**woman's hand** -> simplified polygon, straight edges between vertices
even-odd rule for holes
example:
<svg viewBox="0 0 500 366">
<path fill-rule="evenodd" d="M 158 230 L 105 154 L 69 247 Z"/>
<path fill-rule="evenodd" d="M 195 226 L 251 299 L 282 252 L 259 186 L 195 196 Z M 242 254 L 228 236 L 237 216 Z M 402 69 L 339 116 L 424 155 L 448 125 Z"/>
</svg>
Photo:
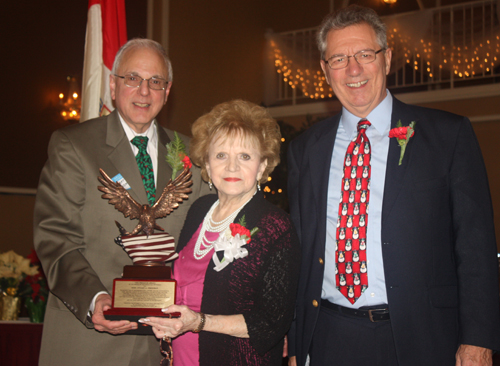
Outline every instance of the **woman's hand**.
<svg viewBox="0 0 500 366">
<path fill-rule="evenodd" d="M 172 305 L 167 308 L 162 310 L 163 313 L 168 314 L 177 312 L 182 315 L 178 318 L 169 318 L 151 317 L 139 319 L 139 322 L 145 324 L 152 326 L 153 331 L 158 339 L 159 338 L 167 337 L 174 338 L 186 332 L 191 331 L 197 328 L 201 320 L 201 317 L 199 313 L 193 311 L 186 306 L 182 305 Z"/>
<path fill-rule="evenodd" d="M 201 320 L 201 313 L 194 312 L 186 306 L 172 305 L 165 309 L 161 309 L 165 314 L 176 313 L 182 314 L 179 318 L 167 318 L 151 317 L 139 319 L 139 323 L 146 324 L 151 326 L 157 338 L 169 337 L 174 338 L 186 332 L 196 330 L 200 324 Z M 241 338 L 249 338 L 248 331 L 245 320 L 242 314 L 230 315 L 207 315 L 205 319 L 204 330 L 212 332 L 219 333 Z"/>
</svg>

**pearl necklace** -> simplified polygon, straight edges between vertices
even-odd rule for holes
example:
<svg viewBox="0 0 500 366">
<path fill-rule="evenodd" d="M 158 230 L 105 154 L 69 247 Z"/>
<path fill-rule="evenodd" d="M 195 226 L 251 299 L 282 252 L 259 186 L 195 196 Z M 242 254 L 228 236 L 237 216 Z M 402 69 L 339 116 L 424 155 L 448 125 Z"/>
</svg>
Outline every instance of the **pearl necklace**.
<svg viewBox="0 0 500 366">
<path fill-rule="evenodd" d="M 224 233 L 235 218 L 238 214 L 243 208 L 253 197 L 252 196 L 241 206 L 235 211 L 222 221 L 217 222 L 212 220 L 212 215 L 216 208 L 219 204 L 219 199 L 214 203 L 206 215 L 203 221 L 202 227 L 196 242 L 194 250 L 194 257 L 196 260 L 200 260 L 204 257 L 210 252 L 213 247 L 215 240 L 211 241 L 206 238 L 206 232 Z M 205 249 L 201 249 L 202 244 L 204 245 Z"/>
</svg>

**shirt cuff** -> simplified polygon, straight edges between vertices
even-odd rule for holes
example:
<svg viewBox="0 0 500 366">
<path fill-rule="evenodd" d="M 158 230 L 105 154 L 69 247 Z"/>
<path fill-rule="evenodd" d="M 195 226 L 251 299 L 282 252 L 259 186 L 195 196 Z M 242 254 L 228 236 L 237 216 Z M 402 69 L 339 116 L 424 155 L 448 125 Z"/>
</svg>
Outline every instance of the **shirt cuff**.
<svg viewBox="0 0 500 366">
<path fill-rule="evenodd" d="M 102 294 L 109 294 L 105 291 L 100 291 L 94 296 L 89 307 L 89 316 L 92 317 L 92 315 L 95 309 L 95 303 L 98 296 Z"/>
</svg>

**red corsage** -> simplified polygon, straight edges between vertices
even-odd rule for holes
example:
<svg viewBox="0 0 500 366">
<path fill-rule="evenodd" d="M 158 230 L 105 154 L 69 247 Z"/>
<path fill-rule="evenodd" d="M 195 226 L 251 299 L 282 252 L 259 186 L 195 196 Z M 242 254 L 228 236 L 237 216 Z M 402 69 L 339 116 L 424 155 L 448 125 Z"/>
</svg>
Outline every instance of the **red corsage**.
<svg viewBox="0 0 500 366">
<path fill-rule="evenodd" d="M 245 239 L 247 244 L 251 241 L 251 235 L 250 230 L 249 230 L 245 227 L 239 224 L 231 223 L 230 226 L 231 234 L 233 237 L 237 235 L 235 234 L 240 234 L 241 239 Z"/>
</svg>

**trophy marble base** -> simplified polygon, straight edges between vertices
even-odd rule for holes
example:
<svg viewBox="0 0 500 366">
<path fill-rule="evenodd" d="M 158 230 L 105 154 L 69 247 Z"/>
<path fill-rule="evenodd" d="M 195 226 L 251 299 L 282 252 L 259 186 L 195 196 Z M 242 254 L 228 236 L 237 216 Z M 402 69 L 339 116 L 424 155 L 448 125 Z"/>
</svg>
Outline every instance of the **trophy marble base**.
<svg viewBox="0 0 500 366">
<path fill-rule="evenodd" d="M 139 319 L 147 317 L 155 317 L 172 318 L 176 318 L 180 316 L 180 313 L 174 313 L 167 315 L 162 312 L 161 313 L 161 309 L 116 309 L 111 309 L 104 312 L 104 315 L 107 320 L 118 321 L 123 320 L 127 320 L 131 322 L 136 322 L 138 325 L 138 329 L 128 331 L 124 334 L 139 335 L 154 335 L 151 326 L 144 324 L 138 322 Z"/>
<path fill-rule="evenodd" d="M 171 278 L 171 268 L 163 265 L 151 264 L 153 265 L 141 265 L 125 266 L 122 278 L 115 279 L 113 283 L 112 308 L 104 312 L 104 315 L 107 320 L 128 320 L 136 323 L 140 318 L 153 316 L 156 317 L 179 317 L 179 313 L 166 315 L 160 310 L 175 303 L 176 288 L 177 284 L 175 280 Z M 127 334 L 138 334 L 149 335 L 153 334 L 151 327 L 138 322 L 139 328 L 125 333 Z"/>
</svg>

